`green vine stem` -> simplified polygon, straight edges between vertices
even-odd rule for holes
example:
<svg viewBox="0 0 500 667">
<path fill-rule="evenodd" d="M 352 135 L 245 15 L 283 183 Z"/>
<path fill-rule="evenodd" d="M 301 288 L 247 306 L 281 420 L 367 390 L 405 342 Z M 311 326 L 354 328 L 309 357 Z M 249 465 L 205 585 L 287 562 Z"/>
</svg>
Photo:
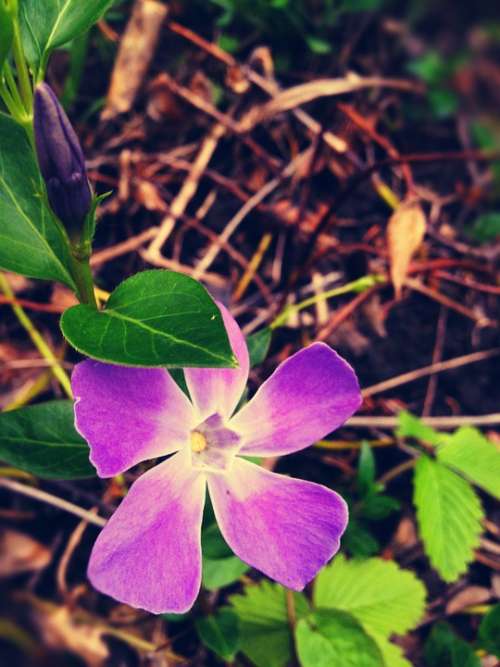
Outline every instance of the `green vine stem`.
<svg viewBox="0 0 500 667">
<path fill-rule="evenodd" d="M 290 316 L 320 301 L 346 294 L 352 292 L 360 293 L 386 280 L 383 276 L 375 275 L 368 275 L 360 278 L 345 285 L 310 297 L 296 304 L 292 304 L 285 307 L 281 312 L 268 327 L 272 330 L 285 325 Z"/>
<path fill-rule="evenodd" d="M 15 296 L 4 274 L 0 272 L 0 290 L 10 299 L 14 300 L 12 304 L 12 308 L 18 320 L 30 337 L 33 343 L 42 356 L 50 365 L 51 371 L 69 398 L 72 398 L 72 392 L 69 377 L 61 366 L 57 358 L 41 334 L 32 322 L 22 307 L 15 302 Z"/>
<path fill-rule="evenodd" d="M 89 262 L 91 247 L 89 242 L 85 241 L 81 243 L 75 242 L 70 244 L 71 252 L 72 274 L 75 281 L 77 289 L 77 295 L 81 303 L 89 305 L 97 309 L 97 303 L 95 295 L 93 278 Z"/>
</svg>

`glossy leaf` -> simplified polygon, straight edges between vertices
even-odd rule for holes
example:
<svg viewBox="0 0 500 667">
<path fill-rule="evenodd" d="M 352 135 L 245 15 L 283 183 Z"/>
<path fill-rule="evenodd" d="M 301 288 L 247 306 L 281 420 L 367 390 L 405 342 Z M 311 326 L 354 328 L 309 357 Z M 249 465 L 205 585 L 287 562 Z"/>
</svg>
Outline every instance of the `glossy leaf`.
<svg viewBox="0 0 500 667">
<path fill-rule="evenodd" d="M 137 274 L 121 283 L 111 295 L 104 310 L 98 311 L 87 305 L 78 305 L 66 310 L 61 319 L 61 328 L 69 343 L 84 355 L 106 362 L 134 366 L 209 367 L 235 367 L 236 361 L 232 353 L 219 309 L 201 284 L 183 274 L 160 270 L 150 270 Z"/>
<path fill-rule="evenodd" d="M 44 202 L 43 194 L 44 188 L 33 151 L 24 130 L 15 121 L 0 112 L 0 267 L 29 277 L 60 281 L 71 287 L 75 286 L 68 269 L 70 261 L 68 247 L 63 233 Z"/>
<path fill-rule="evenodd" d="M 89 452 L 88 445 L 75 430 L 74 423 L 73 405 L 71 401 L 52 401 L 0 414 L 0 460 L 43 478 L 56 479 L 66 479 L 90 477 L 95 476 L 95 470 L 89 461 Z"/>
<path fill-rule="evenodd" d="M 302 667 L 331 667 L 335 665 L 346 667 L 385 667 L 381 651 L 376 643 L 353 616 L 345 612 L 333 610 L 324 610 L 316 612 L 306 619 L 302 619 L 298 622 L 295 635 L 298 657 Z"/>
<path fill-rule="evenodd" d="M 453 582 L 466 570 L 468 563 L 473 560 L 474 550 L 479 544 L 479 538 L 482 531 L 481 521 L 484 516 L 479 498 L 470 484 L 445 466 L 426 456 L 421 456 L 416 464 L 414 480 L 414 503 L 416 507 L 419 530 L 427 556 L 444 581 Z"/>
<path fill-rule="evenodd" d="M 37 66 L 41 63 L 45 64 L 48 57 L 52 50 L 68 42 L 91 27 L 115 1 L 112 0 L 19 0 L 19 6 L 24 51 L 30 64 Z"/>
<path fill-rule="evenodd" d="M 252 368 L 261 364 L 266 358 L 271 344 L 272 336 L 272 330 L 266 327 L 255 333 L 251 334 L 246 338 L 250 360 L 250 365 Z"/>
<path fill-rule="evenodd" d="M 13 38 L 13 21 L 11 3 L 4 0 L 0 0 L 0 72 L 2 69 L 5 61 L 10 51 Z"/>
</svg>

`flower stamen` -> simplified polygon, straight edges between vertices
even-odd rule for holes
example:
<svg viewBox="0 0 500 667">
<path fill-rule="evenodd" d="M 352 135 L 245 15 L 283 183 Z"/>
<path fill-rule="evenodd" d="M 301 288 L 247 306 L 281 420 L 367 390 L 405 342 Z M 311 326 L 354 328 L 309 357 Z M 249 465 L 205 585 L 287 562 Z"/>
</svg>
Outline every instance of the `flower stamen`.
<svg viewBox="0 0 500 667">
<path fill-rule="evenodd" d="M 203 451 L 207 448 L 207 441 L 205 436 L 199 431 L 193 430 L 190 436 L 191 446 L 192 452 L 199 453 Z"/>
</svg>

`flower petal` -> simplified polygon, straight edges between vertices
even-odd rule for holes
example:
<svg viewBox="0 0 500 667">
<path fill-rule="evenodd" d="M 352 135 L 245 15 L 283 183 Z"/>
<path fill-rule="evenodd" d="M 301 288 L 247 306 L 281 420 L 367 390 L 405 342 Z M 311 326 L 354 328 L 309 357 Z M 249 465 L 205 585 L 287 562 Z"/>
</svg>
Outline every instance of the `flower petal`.
<svg viewBox="0 0 500 667">
<path fill-rule="evenodd" d="M 348 363 L 325 343 L 314 343 L 283 362 L 260 388 L 252 399 L 230 420 L 230 428 L 242 435 L 242 446 L 240 453 L 259 456 L 273 456 L 287 454 L 307 447 L 340 426 L 358 409 L 361 403 L 361 395 L 356 375 Z"/>
<path fill-rule="evenodd" d="M 323 486 L 310 482 L 294 479 L 268 471 L 238 457 L 227 475 L 212 474 L 208 478 L 209 491 L 218 523 L 225 540 L 239 558 L 280 583 L 295 590 L 301 590 L 331 558 L 339 548 L 340 538 L 347 524 L 347 506 L 341 496 Z"/>
<path fill-rule="evenodd" d="M 86 360 L 75 367 L 72 377 L 72 388 L 76 399 L 75 408 L 75 424 L 77 429 L 90 445 L 90 459 L 101 477 L 115 476 L 141 461 L 174 452 L 188 441 L 190 429 L 195 427 L 194 411 L 188 399 L 177 386 L 166 370 L 131 368 L 106 364 L 91 360 Z"/>
<path fill-rule="evenodd" d="M 97 539 L 92 552 L 87 575 L 96 589 L 124 603 L 155 613 L 184 613 L 191 607 L 199 591 L 201 580 L 201 527 L 205 494 L 205 478 L 191 469 L 186 454 L 182 451 L 147 472 L 134 483 L 126 496 Z"/>
<path fill-rule="evenodd" d="M 200 412 L 200 418 L 203 419 L 216 412 L 225 417 L 229 417 L 234 410 L 245 388 L 248 377 L 249 367 L 249 356 L 245 339 L 236 321 L 222 304 L 218 303 L 232 349 L 239 363 L 239 367 L 235 369 L 201 369 L 189 368 L 184 370 L 186 382 L 193 402 Z"/>
</svg>

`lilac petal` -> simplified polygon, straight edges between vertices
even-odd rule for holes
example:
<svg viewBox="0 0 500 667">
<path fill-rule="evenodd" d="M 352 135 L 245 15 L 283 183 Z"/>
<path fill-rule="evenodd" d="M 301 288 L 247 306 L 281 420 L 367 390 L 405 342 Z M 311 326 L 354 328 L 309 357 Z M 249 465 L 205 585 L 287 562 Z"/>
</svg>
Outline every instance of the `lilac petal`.
<svg viewBox="0 0 500 667">
<path fill-rule="evenodd" d="M 124 603 L 155 613 L 183 613 L 189 610 L 197 596 L 201 581 L 201 527 L 205 494 L 205 478 L 192 470 L 185 452 L 180 452 L 147 472 L 134 483 L 126 496 L 97 539 L 91 555 L 88 571 L 88 576 L 96 589 Z"/>
<path fill-rule="evenodd" d="M 208 477 L 209 491 L 218 523 L 225 540 L 238 557 L 280 583 L 295 590 L 301 590 L 331 558 L 338 550 L 341 536 L 346 527 L 348 515 L 346 502 L 339 495 L 323 486 L 310 482 L 290 478 L 270 472 L 240 458 L 236 458 L 230 473 L 223 475 L 214 474 Z"/>
<path fill-rule="evenodd" d="M 260 388 L 252 399 L 230 420 L 229 427 L 239 433 L 242 439 L 241 453 L 259 456 L 273 456 L 286 454 L 303 449 L 342 425 L 359 407 L 362 399 L 356 375 L 350 365 L 325 343 L 314 343 L 283 362 Z"/>
<path fill-rule="evenodd" d="M 228 418 L 234 410 L 245 388 L 248 377 L 249 367 L 249 356 L 245 339 L 236 321 L 222 304 L 218 303 L 232 349 L 239 363 L 239 367 L 235 369 L 201 369 L 189 368 L 184 370 L 186 382 L 193 402 L 200 412 L 201 419 L 205 418 L 216 412 Z"/>
<path fill-rule="evenodd" d="M 75 367 L 72 377 L 72 387 L 76 400 L 75 406 L 76 428 L 90 445 L 90 459 L 101 477 L 115 476 L 141 461 L 175 452 L 189 441 L 189 430 L 194 427 L 194 411 L 189 401 L 165 369 L 152 369 L 130 368 L 86 360 Z"/>
</svg>

